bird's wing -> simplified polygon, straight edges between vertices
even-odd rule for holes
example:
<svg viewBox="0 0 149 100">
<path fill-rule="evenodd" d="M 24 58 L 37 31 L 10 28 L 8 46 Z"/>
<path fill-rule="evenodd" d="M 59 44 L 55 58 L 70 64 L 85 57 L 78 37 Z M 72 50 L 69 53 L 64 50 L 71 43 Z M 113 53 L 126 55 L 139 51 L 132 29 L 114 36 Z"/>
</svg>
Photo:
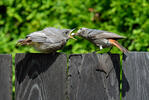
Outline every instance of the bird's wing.
<svg viewBox="0 0 149 100">
<path fill-rule="evenodd" d="M 52 34 L 52 35 L 58 36 L 60 38 L 68 37 L 68 34 L 67 33 L 70 33 L 72 31 L 72 29 L 57 29 L 57 28 L 49 27 L 42 30 L 42 32 L 44 32 L 47 36 L 50 36 Z M 66 33 L 66 32 L 68 32 Z"/>
<path fill-rule="evenodd" d="M 56 35 L 60 34 L 61 30 L 60 32 L 60 29 L 58 29 L 51 27 L 49 27 L 42 30 L 42 32 L 46 34 L 48 36 L 52 35 Z"/>
<path fill-rule="evenodd" d="M 46 37 L 44 33 L 40 31 L 36 31 L 38 32 L 34 32 L 26 36 L 28 37 L 25 38 L 31 37 L 29 38 L 33 41 L 31 42 L 44 42 L 46 39 Z"/>
<path fill-rule="evenodd" d="M 110 39 L 121 39 L 126 37 L 124 37 L 114 33 L 100 30 L 93 30 L 92 32 L 91 30 L 90 37 L 96 38 L 100 38 L 99 39 L 101 38 Z"/>
<path fill-rule="evenodd" d="M 50 32 L 48 36 L 47 33 L 42 31 L 36 31 L 38 32 L 34 32 L 28 35 L 27 36 L 28 38 L 29 36 L 33 43 L 34 42 L 39 42 L 50 43 L 54 43 L 58 42 L 62 40 L 62 38 L 58 37 L 58 36 L 51 32 L 51 34 Z"/>
<path fill-rule="evenodd" d="M 52 38 L 54 35 L 55 39 L 56 39 L 60 41 L 65 40 L 63 39 L 68 39 L 69 37 L 68 33 L 69 33 L 73 30 L 69 29 L 59 29 L 51 27 L 49 27 L 44 29 L 41 31 L 45 33 L 48 38 L 49 36 L 49 40 L 51 36 Z"/>
</svg>

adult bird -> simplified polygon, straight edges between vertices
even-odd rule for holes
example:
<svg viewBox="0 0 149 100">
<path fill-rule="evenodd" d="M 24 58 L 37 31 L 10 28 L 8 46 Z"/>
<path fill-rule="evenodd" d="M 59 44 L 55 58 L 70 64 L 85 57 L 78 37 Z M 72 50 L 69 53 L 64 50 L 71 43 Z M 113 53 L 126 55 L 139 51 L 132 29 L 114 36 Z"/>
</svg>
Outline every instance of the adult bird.
<svg viewBox="0 0 149 100">
<path fill-rule="evenodd" d="M 123 52 L 125 53 L 129 51 L 121 45 L 119 44 L 117 40 L 120 39 L 125 38 L 122 36 L 118 35 L 114 33 L 101 30 L 94 29 L 82 28 L 78 30 L 76 34 L 73 34 L 79 36 L 80 36 L 88 40 L 93 43 L 101 49 L 104 48 L 109 47 L 113 47 L 114 44 L 117 48 L 118 48 Z"/>
<path fill-rule="evenodd" d="M 18 45 L 28 45 L 32 46 L 37 50 L 44 53 L 49 53 L 54 52 L 62 48 L 66 43 L 68 39 L 73 38 L 71 35 L 71 32 L 75 29 L 59 29 L 51 27 L 50 27 L 43 29 L 44 30 L 34 32 L 28 35 L 27 35 L 25 39 L 20 39 L 17 44 Z"/>
</svg>

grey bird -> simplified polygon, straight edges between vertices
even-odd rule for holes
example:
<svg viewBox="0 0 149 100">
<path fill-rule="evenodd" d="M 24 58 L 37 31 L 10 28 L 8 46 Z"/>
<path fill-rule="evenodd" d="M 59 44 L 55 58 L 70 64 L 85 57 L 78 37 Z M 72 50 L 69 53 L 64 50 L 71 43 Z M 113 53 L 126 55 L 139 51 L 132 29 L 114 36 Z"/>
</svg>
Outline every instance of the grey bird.
<svg viewBox="0 0 149 100">
<path fill-rule="evenodd" d="M 118 35 L 114 33 L 101 30 L 94 29 L 82 28 L 78 30 L 76 34 L 72 34 L 75 35 L 80 36 L 88 40 L 93 43 L 100 48 L 100 49 L 109 47 L 113 47 L 114 44 L 117 48 L 118 48 L 123 52 L 125 53 L 129 51 L 128 50 L 119 44 L 117 40 L 120 39 L 126 38 L 125 37 Z"/>
<path fill-rule="evenodd" d="M 71 32 L 75 29 L 59 29 L 51 27 L 50 27 L 43 29 L 44 30 L 34 32 L 28 35 L 27 35 L 25 39 L 22 39 L 18 40 L 17 46 L 18 45 L 30 45 L 32 46 L 37 50 L 43 53 L 49 53 L 54 52 L 58 50 L 63 48 L 66 43 L 68 39 L 73 38 L 71 35 Z"/>
</svg>

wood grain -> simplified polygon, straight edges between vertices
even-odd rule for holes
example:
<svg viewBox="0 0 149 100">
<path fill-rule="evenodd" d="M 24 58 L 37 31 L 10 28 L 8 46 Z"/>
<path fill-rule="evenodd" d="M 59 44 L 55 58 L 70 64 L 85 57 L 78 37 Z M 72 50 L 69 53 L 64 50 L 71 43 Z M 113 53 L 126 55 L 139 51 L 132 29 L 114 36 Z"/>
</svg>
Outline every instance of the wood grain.
<svg viewBox="0 0 149 100">
<path fill-rule="evenodd" d="M 119 92 L 119 67 L 120 69 L 119 55 L 100 54 L 90 53 L 92 54 L 82 54 L 70 55 L 69 58 L 69 71 L 68 76 L 69 74 L 68 81 L 68 94 L 69 100 L 118 100 L 120 99 Z M 106 79 L 106 72 L 104 72 L 109 70 L 110 68 L 111 70 L 108 77 Z"/>
<path fill-rule="evenodd" d="M 16 78 L 16 82 L 15 84 L 16 88 L 16 92 L 15 94 L 16 100 L 66 100 L 65 94 L 65 90 L 66 72 L 65 70 L 67 65 L 67 60 L 66 55 L 62 54 L 16 54 L 15 62 L 16 64 L 16 69 L 15 67 L 16 74 L 15 72 Z"/>
<path fill-rule="evenodd" d="M 0 100 L 12 100 L 12 59 L 11 55 L 0 54 Z"/>
<path fill-rule="evenodd" d="M 129 55 L 123 57 L 123 68 L 122 66 L 123 71 L 123 75 L 122 84 L 123 84 L 122 89 L 122 100 L 149 100 L 149 52 L 133 52 L 129 53 Z"/>
</svg>

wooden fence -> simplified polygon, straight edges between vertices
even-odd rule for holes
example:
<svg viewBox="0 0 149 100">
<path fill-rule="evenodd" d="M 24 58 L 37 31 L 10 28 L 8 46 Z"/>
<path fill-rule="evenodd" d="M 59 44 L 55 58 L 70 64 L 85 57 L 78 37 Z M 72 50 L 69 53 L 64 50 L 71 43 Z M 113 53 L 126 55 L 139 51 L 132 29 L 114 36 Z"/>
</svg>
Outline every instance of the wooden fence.
<svg viewBox="0 0 149 100">
<path fill-rule="evenodd" d="M 120 56 L 117 54 L 98 54 L 94 53 L 86 54 L 76 54 L 70 55 L 62 54 L 56 53 L 58 54 L 16 54 L 15 61 L 15 100 L 120 100 Z M 132 52 L 129 54 L 123 56 L 122 67 L 122 100 L 149 100 L 149 52 Z M 0 100 L 12 100 L 12 59 L 11 55 L 0 55 Z"/>
</svg>

